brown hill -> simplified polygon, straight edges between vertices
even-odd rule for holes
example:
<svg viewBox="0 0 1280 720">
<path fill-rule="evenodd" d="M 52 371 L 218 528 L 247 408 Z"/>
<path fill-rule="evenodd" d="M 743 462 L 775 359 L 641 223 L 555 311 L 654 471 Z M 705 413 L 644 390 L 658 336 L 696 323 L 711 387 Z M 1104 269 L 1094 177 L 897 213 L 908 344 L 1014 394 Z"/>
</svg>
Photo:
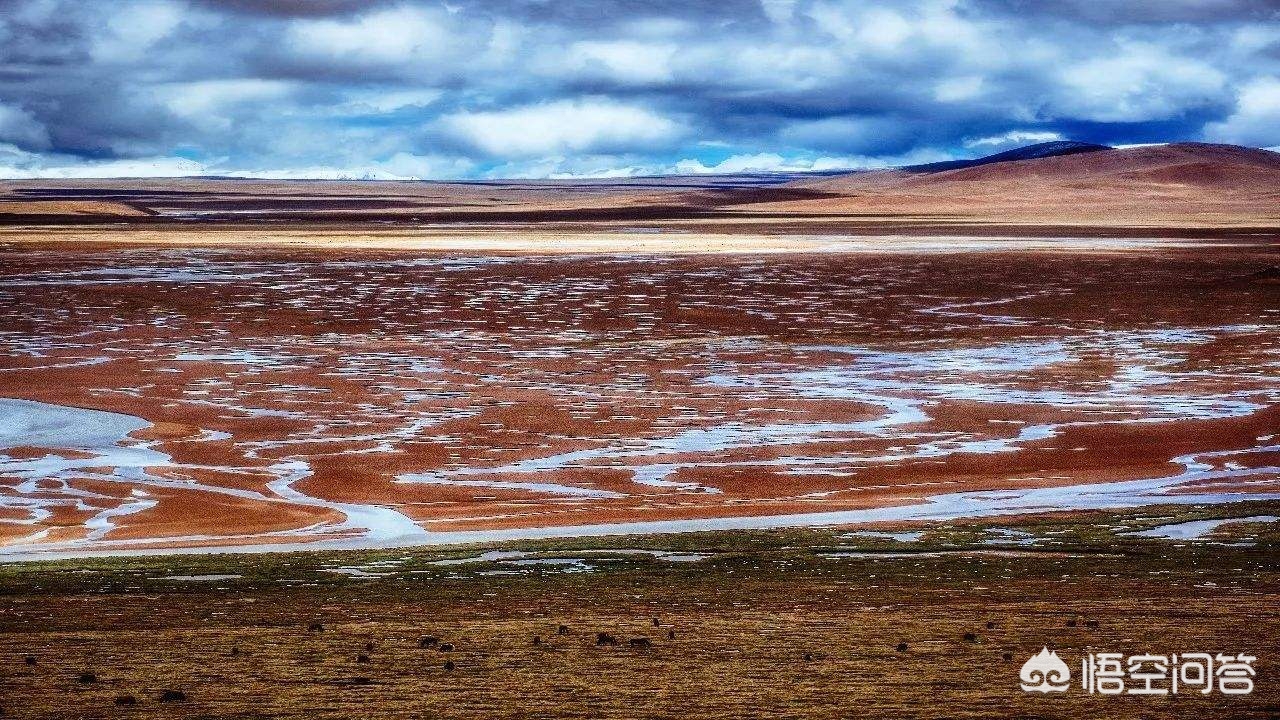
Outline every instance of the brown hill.
<svg viewBox="0 0 1280 720">
<path fill-rule="evenodd" d="M 836 197 L 755 206 L 762 210 L 833 214 L 852 213 L 882 213 L 896 215 L 954 216 L 957 221 L 1028 222 L 1103 225 L 1274 225 L 1280 217 L 1280 154 L 1239 146 L 1184 143 L 1128 148 L 983 165 L 934 173 L 915 173 L 899 170 L 860 173 L 799 183 L 806 189 L 840 194 Z"/>
<path fill-rule="evenodd" d="M 0 215 L 10 215 L 20 217 L 50 217 L 83 215 L 108 218 L 115 217 L 139 217 L 149 215 L 146 211 L 125 203 L 95 200 L 60 200 L 12 201 L 0 197 Z"/>
</svg>

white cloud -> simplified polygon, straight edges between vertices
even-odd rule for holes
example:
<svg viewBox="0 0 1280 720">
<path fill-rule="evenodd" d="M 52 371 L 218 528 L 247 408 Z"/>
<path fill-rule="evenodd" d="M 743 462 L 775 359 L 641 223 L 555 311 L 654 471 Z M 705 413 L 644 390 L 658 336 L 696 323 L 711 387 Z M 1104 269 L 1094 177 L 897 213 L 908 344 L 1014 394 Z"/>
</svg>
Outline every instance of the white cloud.
<svg viewBox="0 0 1280 720">
<path fill-rule="evenodd" d="M 752 172 L 798 172 L 846 169 L 856 169 L 868 167 L 869 158 L 848 157 L 788 158 L 776 153 L 735 154 L 718 163 L 709 166 L 696 159 L 688 159 L 677 162 L 671 170 L 678 174 L 730 174 Z"/>
<path fill-rule="evenodd" d="M 500 156 L 533 156 L 645 146 L 651 149 L 669 143 L 685 132 L 680 124 L 649 109 L 600 98 L 578 100 L 566 100 L 519 107 L 510 110 L 454 113 L 441 118 L 441 127 L 446 133 L 487 153 Z"/>
<path fill-rule="evenodd" d="M 934 87 L 934 98 L 941 102 L 951 103 L 969 100 L 979 96 L 983 89 L 985 80 L 982 76 L 972 75 L 945 79 L 936 83 Z"/>
<path fill-rule="evenodd" d="M 418 179 L 453 179 L 467 176 L 474 168 L 475 163 L 465 158 L 451 156 L 429 155 L 417 155 L 400 151 L 387 160 L 377 163 L 376 167 L 383 171 L 400 177 Z"/>
<path fill-rule="evenodd" d="M 304 56 L 373 64 L 393 64 L 445 56 L 452 47 L 451 29 L 445 15 L 419 8 L 403 6 L 369 13 L 347 20 L 322 19 L 294 21 L 289 28 L 285 39 L 290 48 Z"/>
<path fill-rule="evenodd" d="M 396 89 L 378 88 L 372 90 L 366 89 L 354 90 L 346 93 L 346 102 L 329 107 L 329 113 L 335 115 L 361 115 L 390 113 L 407 107 L 423 107 L 433 104 L 445 93 L 435 88 L 421 89 Z"/>
<path fill-rule="evenodd" d="M 1060 133 L 1051 131 L 1012 130 L 999 135 L 983 137 L 967 141 L 963 144 L 967 148 L 978 148 L 987 149 L 1005 146 L 1019 146 L 1037 143 L 1063 140 L 1064 138 Z"/>
<path fill-rule="evenodd" d="M 213 80 L 166 84 L 157 88 L 156 92 L 161 101 L 169 111 L 206 130 L 228 130 L 235 124 L 233 109 L 246 104 L 257 104 L 286 97 L 293 89 L 293 84 L 287 81 L 246 78 Z"/>
<path fill-rule="evenodd" d="M 774 153 L 740 154 L 731 156 L 718 163 L 707 165 L 696 159 L 685 159 L 663 169 L 662 173 L 691 174 L 729 174 L 751 172 L 817 172 L 841 170 L 879 169 L 955 159 L 953 155 L 935 150 L 925 149 L 894 156 L 876 156 L 856 155 L 811 157 L 797 156 L 789 157 Z"/>
<path fill-rule="evenodd" d="M 1200 60 L 1172 54 L 1158 45 L 1133 43 L 1112 56 L 1092 58 L 1063 68 L 1057 75 L 1058 91 L 1050 103 L 1050 113 L 1055 116 L 1104 122 L 1131 122 L 1169 119 L 1222 100 L 1227 86 L 1227 79 L 1223 72 Z"/>
<path fill-rule="evenodd" d="M 181 177 L 205 174 L 205 166 L 200 163 L 182 158 L 164 157 L 103 161 L 79 161 L 67 158 L 50 159 L 38 156 L 20 157 L 0 152 L 0 178 L 10 179 L 27 178 L 102 178 L 137 177 Z"/>
<path fill-rule="evenodd" d="M 31 113 L 21 109 L 0 103 L 0 142 L 4 142 L 38 148 L 47 147 L 49 140 L 46 129 Z"/>
<path fill-rule="evenodd" d="M 70 156 L 49 156 L 24 151 L 12 145 L 0 144 L 0 179 L 45 178 L 83 178 L 184 177 L 215 176 L 270 179 L 398 180 L 453 179 L 469 176 L 475 169 L 474 163 L 463 157 L 398 153 L 385 160 L 336 165 L 320 165 L 250 169 L 225 167 L 226 157 L 205 163 L 180 157 L 157 157 L 100 161 L 83 161 Z"/>
<path fill-rule="evenodd" d="M 885 8 L 872 8 L 860 18 L 855 36 L 862 47 L 869 47 L 881 52 L 892 52 L 899 48 L 912 37 L 914 24 L 899 14 Z"/>
<path fill-rule="evenodd" d="M 555 55 L 564 57 L 562 62 L 571 69 L 589 76 L 596 76 L 614 79 L 627 84 L 648 84 L 670 80 L 672 76 L 671 61 L 677 50 L 675 44 L 616 40 L 612 41 L 584 41 L 573 43 L 564 53 L 556 48 Z"/>
<path fill-rule="evenodd" d="M 164 0 L 151 0 L 139 2 L 113 4 L 106 19 L 105 27 L 92 37 L 92 54 L 96 60 L 109 63 L 133 61 L 143 58 L 151 46 L 169 35 L 183 19 L 182 9 Z"/>
<path fill-rule="evenodd" d="M 1209 124 L 1205 130 L 1206 138 L 1215 141 L 1257 146 L 1272 145 L 1280 141 L 1280 78 L 1264 77 L 1253 80 L 1244 86 L 1238 97 L 1235 112 L 1223 121 Z"/>
</svg>

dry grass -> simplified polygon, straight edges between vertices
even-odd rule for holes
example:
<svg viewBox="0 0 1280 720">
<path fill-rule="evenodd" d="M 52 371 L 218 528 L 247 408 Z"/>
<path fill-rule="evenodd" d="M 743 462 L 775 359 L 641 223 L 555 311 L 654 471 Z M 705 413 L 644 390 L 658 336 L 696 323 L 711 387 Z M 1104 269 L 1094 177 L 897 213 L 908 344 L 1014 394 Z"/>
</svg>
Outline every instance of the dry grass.
<svg viewBox="0 0 1280 720">
<path fill-rule="evenodd" d="M 711 548 L 715 556 L 697 563 L 671 563 L 623 553 L 593 555 L 594 572 L 571 573 L 546 565 L 514 575 L 489 573 L 514 567 L 490 563 L 443 566 L 428 563 L 461 550 L 349 554 L 163 558 L 7 567 L 0 574 L 0 668 L 6 717 L 613 717 L 910 717 L 925 714 L 953 717 L 1273 717 L 1280 705 L 1280 688 L 1273 680 L 1280 635 L 1279 586 L 1273 534 L 1241 548 L 1122 539 L 1103 530 L 1116 519 L 1092 517 L 1027 524 L 1054 552 L 829 559 L 818 556 L 825 547 L 852 542 L 829 530 L 597 541 L 592 547 L 665 544 L 673 549 Z M 1249 652 L 1260 657 L 1258 688 L 1251 696 L 1091 697 L 1078 690 L 1045 698 L 1017 689 L 1019 663 L 1044 644 L 1074 663 L 1088 647 L 1123 652 Z M 922 548 L 977 547 L 984 528 L 959 524 L 926 536 Z M 347 578 L 324 569 L 356 562 L 393 573 L 372 581 Z M 231 581 L 183 582 L 158 579 L 171 572 L 224 572 L 244 575 Z M 454 651 L 418 647 L 421 635 L 436 635 Z M 186 693 L 182 704 L 158 701 L 166 688 Z M 614 634 L 621 646 L 597 646 L 598 632 Z M 628 639 L 650 637 L 651 649 L 631 648 Z M 1119 521 L 1137 528 L 1157 522 L 1128 517 Z M 135 706 L 116 707 L 116 696 L 135 696 Z M 83 671 L 97 674 L 95 684 L 76 680 Z M 550 551 L 570 557 L 583 546 Z"/>
</svg>

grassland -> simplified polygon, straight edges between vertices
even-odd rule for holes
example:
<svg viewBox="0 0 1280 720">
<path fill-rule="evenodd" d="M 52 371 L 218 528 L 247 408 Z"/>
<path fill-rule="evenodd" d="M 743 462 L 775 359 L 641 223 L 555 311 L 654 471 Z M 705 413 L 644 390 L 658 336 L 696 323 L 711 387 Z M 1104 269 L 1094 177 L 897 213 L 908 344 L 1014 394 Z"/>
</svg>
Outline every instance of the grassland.
<svg viewBox="0 0 1280 720">
<path fill-rule="evenodd" d="M 0 565 L 0 688 L 4 717 L 333 717 L 709 717 L 1275 717 L 1280 705 L 1274 662 L 1280 649 L 1280 527 L 1275 523 L 1233 523 L 1198 541 L 1175 541 L 1135 536 L 1130 532 L 1186 520 L 1280 514 L 1280 503 L 1256 502 L 921 525 L 918 540 L 850 534 L 846 528 L 529 542 L 514 545 L 365 552 L 103 558 Z M 1257 687 L 1251 696 L 1091 697 L 1079 689 L 1047 697 L 1018 690 L 1018 666 L 1045 644 L 1076 664 L 1086 648 L 1123 652 L 1246 652 L 1259 657 Z M 619 645 L 598 644 L 598 632 L 617 637 Z M 180 692 L 186 699 L 161 701 L 165 690 Z M 420 647 L 422 636 L 438 637 L 437 645 Z"/>
</svg>

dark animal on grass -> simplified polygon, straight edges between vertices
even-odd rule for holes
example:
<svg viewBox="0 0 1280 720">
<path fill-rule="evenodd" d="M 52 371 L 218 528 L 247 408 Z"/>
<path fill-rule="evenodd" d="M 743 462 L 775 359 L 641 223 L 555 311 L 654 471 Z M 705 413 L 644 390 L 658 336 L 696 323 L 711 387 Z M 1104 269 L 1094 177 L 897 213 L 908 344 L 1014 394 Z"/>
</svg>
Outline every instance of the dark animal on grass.
<svg viewBox="0 0 1280 720">
<path fill-rule="evenodd" d="M 184 692 L 170 689 L 165 689 L 160 698 L 160 702 L 184 702 L 188 699 Z"/>
<path fill-rule="evenodd" d="M 312 622 L 308 627 L 308 631 L 315 632 L 323 631 L 324 627 L 322 623 L 316 622 Z"/>
<path fill-rule="evenodd" d="M 79 675 L 78 680 L 80 683 L 85 684 L 95 683 L 98 680 L 95 674 L 91 672 L 84 672 Z"/>
<path fill-rule="evenodd" d="M 909 648 L 908 643 L 902 642 L 897 645 L 896 650 L 899 652 L 906 652 Z"/>
<path fill-rule="evenodd" d="M 652 645 L 651 641 L 647 638 L 643 637 L 629 639 L 628 643 L 631 648 L 642 649 L 649 649 Z"/>
<path fill-rule="evenodd" d="M 426 648 L 434 646 L 438 643 L 438 638 L 431 636 L 424 636 L 419 639 L 418 646 L 421 648 Z"/>
<path fill-rule="evenodd" d="M 569 627 L 563 624 L 558 626 L 557 631 L 557 635 L 567 635 L 569 632 Z"/>
<path fill-rule="evenodd" d="M 132 706 L 138 704 L 135 696 L 125 695 L 123 696 L 117 696 L 114 701 L 114 704 L 118 706 Z"/>
<path fill-rule="evenodd" d="M 439 651 L 444 652 L 451 652 L 454 650 L 454 646 L 449 643 L 444 643 L 439 646 Z"/>
<path fill-rule="evenodd" d="M 444 665 L 444 671 L 452 671 L 455 669 L 455 665 L 453 661 L 446 661 Z"/>
<path fill-rule="evenodd" d="M 370 663 L 370 656 L 363 654 L 359 654 L 356 659 L 357 664 L 366 664 Z"/>
<path fill-rule="evenodd" d="M 615 646 L 619 644 L 619 640 L 615 637 L 608 633 L 602 632 L 597 633 L 596 644 L 598 646 L 603 646 L 607 645 L 611 646 Z"/>
<path fill-rule="evenodd" d="M 967 642 L 977 642 L 978 640 L 976 634 L 971 632 L 964 633 L 963 639 Z"/>
</svg>

